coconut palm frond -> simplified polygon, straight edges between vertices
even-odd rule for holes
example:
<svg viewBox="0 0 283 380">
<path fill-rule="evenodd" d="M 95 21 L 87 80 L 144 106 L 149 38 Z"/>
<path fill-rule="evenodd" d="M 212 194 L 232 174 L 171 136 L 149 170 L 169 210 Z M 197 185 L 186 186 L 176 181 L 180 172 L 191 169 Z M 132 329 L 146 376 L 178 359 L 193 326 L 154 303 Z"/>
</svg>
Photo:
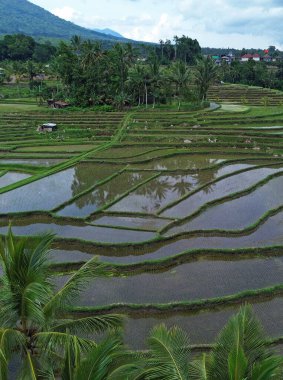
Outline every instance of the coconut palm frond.
<svg viewBox="0 0 283 380">
<path fill-rule="evenodd" d="M 34 323 L 39 326 L 44 325 L 45 321 L 45 316 L 43 310 L 43 306 L 47 303 L 50 298 L 51 294 L 50 289 L 43 284 L 35 282 L 28 284 L 22 292 L 21 303 L 20 317 L 22 321 L 29 321 L 29 323 Z"/>
<path fill-rule="evenodd" d="M 35 320 L 40 323 L 45 319 L 41 310 L 43 306 L 50 298 L 52 290 L 52 286 L 47 279 L 48 275 L 48 251 L 54 235 L 47 234 L 40 236 L 39 240 L 37 239 L 31 241 L 25 238 L 15 239 L 12 232 L 11 228 L 9 228 L 8 234 L 1 242 L 0 252 L 4 274 L 1 279 L 0 310 L 0 320 L 2 326 L 7 326 L 14 325 L 19 318 L 28 319 L 31 315 L 31 319 Z"/>
<path fill-rule="evenodd" d="M 28 273 L 30 275 L 38 274 L 42 274 L 43 269 L 46 268 L 50 272 L 49 263 L 50 259 L 51 245 L 54 239 L 55 234 L 49 233 L 45 233 L 47 234 L 40 235 L 35 241 L 32 248 L 31 247 L 31 252 L 29 260 Z"/>
<path fill-rule="evenodd" d="M 75 299 L 78 297 L 79 293 L 83 291 L 87 286 L 90 280 L 96 277 L 104 276 L 109 274 L 109 271 L 106 270 L 105 264 L 99 262 L 97 257 L 95 257 L 88 261 L 82 266 L 71 276 L 60 290 L 51 298 L 49 302 L 45 305 L 44 310 L 47 315 L 53 312 L 58 311 L 65 310 L 69 306 L 73 304 Z"/>
<path fill-rule="evenodd" d="M 26 364 L 24 368 L 24 373 L 22 377 L 23 380 L 25 379 L 28 380 L 37 380 L 37 373 L 35 364 L 33 359 L 29 351 L 27 351 L 26 354 Z"/>
<path fill-rule="evenodd" d="M 31 240 L 24 237 L 15 239 L 10 226 L 9 228 L 7 236 L 3 238 L 0 244 L 0 255 L 3 266 L 4 272 L 10 280 L 15 279 L 19 281 L 23 281 L 23 279 L 30 279 L 30 281 L 34 281 L 37 276 L 42 279 L 46 274 L 43 270 L 48 268 L 49 253 L 51 244 L 54 238 L 54 235 L 49 233 L 42 235 L 35 239 Z"/>
<path fill-rule="evenodd" d="M 10 283 L 6 275 L 5 274 L 0 278 L 1 282 L 0 303 L 0 326 L 5 327 L 10 327 L 14 326 L 18 319 L 18 311 L 16 301 L 14 297 L 14 294 L 11 289 Z"/>
<path fill-rule="evenodd" d="M 247 360 L 247 368 L 246 372 L 249 373 L 252 363 L 265 358 L 269 355 L 268 351 L 265 346 L 265 342 L 266 338 L 260 323 L 255 317 L 250 306 L 243 306 L 236 315 L 231 318 L 220 333 L 212 352 L 211 372 L 213 379 L 227 378 L 229 371 L 229 360 L 230 362 L 230 369 L 233 367 L 232 362 L 232 356 L 239 355 L 239 363 L 243 364 L 240 358 L 244 354 Z"/>
<path fill-rule="evenodd" d="M 87 353 L 95 344 L 93 341 L 86 339 L 80 338 L 71 334 L 67 333 L 59 332 L 49 332 L 40 332 L 34 335 L 38 346 L 42 348 L 46 353 L 58 352 L 64 352 L 66 347 L 70 345 L 76 347 L 83 353 Z"/>
<path fill-rule="evenodd" d="M 7 380 L 8 378 L 8 360 L 3 350 L 0 347 L 0 376 L 1 380 Z"/>
<path fill-rule="evenodd" d="M 188 350 L 189 340 L 184 331 L 177 327 L 173 327 L 168 330 L 163 324 L 154 328 L 150 334 L 149 341 L 152 357 L 148 362 L 150 367 L 145 378 L 151 379 L 178 380 L 184 380 L 188 379 Z"/>
<path fill-rule="evenodd" d="M 201 359 L 192 361 L 189 366 L 189 379 L 192 380 L 206 380 L 210 379 L 209 374 L 209 358 L 210 357 L 205 354 L 203 354 Z"/>
<path fill-rule="evenodd" d="M 108 379 L 108 376 L 119 364 L 120 359 L 122 359 L 124 355 L 124 350 L 122 341 L 120 337 L 112 334 L 103 341 L 89 352 L 86 358 L 82 360 L 74 379 L 79 380 L 85 378 L 90 379 L 101 380 Z"/>
<path fill-rule="evenodd" d="M 253 365 L 252 372 L 250 379 L 253 380 L 269 380 L 271 379 L 278 380 L 283 378 L 283 357 L 274 356 L 266 358 L 259 362 Z"/>
<path fill-rule="evenodd" d="M 74 380 L 75 375 L 78 368 L 80 364 L 81 358 L 81 353 L 79 347 L 78 342 L 75 338 L 73 341 L 69 341 L 66 347 L 65 348 L 65 356 L 64 365 L 62 371 L 62 380 Z"/>
<path fill-rule="evenodd" d="M 237 344 L 232 350 L 229 354 L 228 359 L 228 368 L 229 378 L 232 380 L 243 380 L 245 377 L 246 372 L 247 374 L 248 360 L 243 349 L 239 343 L 238 341 Z"/>
<path fill-rule="evenodd" d="M 0 376 L 1 380 L 6 380 L 8 375 L 8 366 L 12 353 L 16 351 L 20 351 L 23 346 L 25 342 L 25 338 L 23 334 L 17 330 L 9 329 L 5 329 L 1 328 L 0 331 Z"/>
<path fill-rule="evenodd" d="M 108 329 L 111 329 L 121 327 L 124 318 L 122 315 L 111 314 L 105 315 L 89 317 L 86 317 L 78 319 L 59 320 L 57 326 L 56 324 L 53 328 L 54 331 L 61 331 L 63 332 L 68 331 L 73 334 L 82 333 L 87 333 L 85 334 L 96 332 L 102 332 Z"/>
<path fill-rule="evenodd" d="M 141 359 L 139 360 L 133 360 L 130 362 L 122 365 L 117 368 L 110 373 L 107 379 L 110 380 L 141 380 L 145 379 L 145 373 L 146 361 L 142 361 Z"/>
</svg>

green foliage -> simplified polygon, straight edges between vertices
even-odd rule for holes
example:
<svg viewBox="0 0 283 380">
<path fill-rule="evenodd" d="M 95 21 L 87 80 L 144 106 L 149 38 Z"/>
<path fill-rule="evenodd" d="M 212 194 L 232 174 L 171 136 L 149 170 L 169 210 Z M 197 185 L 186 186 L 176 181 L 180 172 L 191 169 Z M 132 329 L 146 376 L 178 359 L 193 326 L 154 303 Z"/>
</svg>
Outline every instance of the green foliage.
<svg viewBox="0 0 283 380">
<path fill-rule="evenodd" d="M 9 362 L 16 353 L 21 356 L 21 373 L 28 378 L 37 379 L 40 372 L 59 368 L 64 364 L 60 358 L 68 347 L 79 347 L 78 355 L 84 355 L 94 346 L 94 342 L 85 337 L 96 331 L 100 332 L 106 329 L 116 327 L 121 324 L 121 317 L 114 315 L 90 317 L 76 320 L 66 319 L 65 315 L 68 309 L 93 276 L 100 276 L 105 274 L 104 264 L 99 264 L 95 258 L 82 266 L 65 284 L 56 294 L 52 279 L 53 274 L 49 261 L 50 246 L 53 240 L 53 236 L 49 234 L 38 237 L 33 241 L 26 238 L 16 240 L 9 228 L 8 236 L 1 242 L 0 253 L 1 264 L 4 273 L 1 279 L 0 308 L 0 363 L 1 379 L 7 379 Z M 80 337 L 74 334 L 84 333 L 84 338 Z"/>
<path fill-rule="evenodd" d="M 197 89 L 198 99 L 202 101 L 205 101 L 207 97 L 207 93 L 210 86 L 215 81 L 218 76 L 218 68 L 215 64 L 213 60 L 208 57 L 200 60 L 198 62 L 194 73 L 195 77 L 195 82 Z"/>
<path fill-rule="evenodd" d="M 12 35 L 5 35 L 3 40 L 0 40 L 0 60 L 23 61 L 33 59 L 37 62 L 48 62 L 55 53 L 57 49 L 48 42 L 41 44 L 36 42 L 32 37 L 21 34 L 16 34 Z"/>
</svg>

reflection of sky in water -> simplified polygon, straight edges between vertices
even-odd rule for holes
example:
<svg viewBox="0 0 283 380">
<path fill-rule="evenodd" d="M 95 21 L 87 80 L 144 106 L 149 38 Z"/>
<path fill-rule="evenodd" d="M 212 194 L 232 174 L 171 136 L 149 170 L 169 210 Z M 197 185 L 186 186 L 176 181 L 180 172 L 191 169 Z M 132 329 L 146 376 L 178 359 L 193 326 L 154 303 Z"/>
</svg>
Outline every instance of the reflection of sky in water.
<svg viewBox="0 0 283 380">
<path fill-rule="evenodd" d="M 62 172 L 54 174 L 16 189 L 0 195 L 0 213 L 18 212 L 28 210 L 48 210 L 65 201 L 72 197 L 72 190 L 71 186 L 73 181 L 75 169 L 71 168 Z"/>
<path fill-rule="evenodd" d="M 126 192 L 132 187 L 140 183 L 149 178 L 151 174 L 143 172 L 139 173 L 127 173 L 127 172 L 119 175 L 103 185 L 99 186 L 94 190 L 90 192 L 75 200 L 75 201 L 58 212 L 58 215 L 63 216 L 83 217 L 88 215 L 95 211 L 99 208 L 108 203 L 114 200 Z"/>
<path fill-rule="evenodd" d="M 0 177 L 0 187 L 4 187 L 19 181 L 29 177 L 32 175 L 23 173 L 16 172 L 9 172 Z"/>
<path fill-rule="evenodd" d="M 130 194 L 128 196 L 109 208 L 110 211 L 146 212 L 153 213 L 170 203 L 174 201 L 200 186 L 217 178 L 228 173 L 252 166 L 248 164 L 236 164 L 234 165 L 229 165 L 219 169 L 202 171 L 196 174 L 190 175 L 163 175 L 154 180 L 151 181 Z M 211 190 L 214 185 L 210 185 Z"/>
<path fill-rule="evenodd" d="M 250 194 L 237 199 L 231 200 L 219 205 L 214 206 L 192 220 L 180 226 L 175 227 L 166 233 L 166 235 L 172 235 L 179 232 L 201 229 L 242 229 L 255 222 L 265 213 L 269 210 L 276 208 L 283 204 L 283 176 L 273 179 Z"/>
<path fill-rule="evenodd" d="M 211 165 L 215 165 L 224 161 L 229 158 L 226 157 L 222 159 L 217 157 L 215 158 L 210 158 L 204 155 L 180 155 L 178 156 L 174 156 L 166 158 L 157 158 L 150 162 L 146 163 L 136 164 L 132 166 L 137 168 L 137 167 L 145 169 L 160 170 L 174 170 L 182 168 L 183 169 L 193 169 L 206 167 Z"/>
<path fill-rule="evenodd" d="M 267 176 L 277 172 L 282 171 L 282 168 L 260 168 L 258 169 L 250 170 L 224 179 L 217 182 L 211 187 L 210 185 L 202 190 L 196 193 L 162 213 L 162 216 L 181 218 L 189 215 L 196 211 L 200 207 L 206 203 L 213 200 L 218 199 L 233 193 L 241 191 L 255 184 L 263 179 Z"/>
<path fill-rule="evenodd" d="M 171 221 L 169 220 L 154 218 L 129 217 L 127 217 L 104 216 L 99 218 L 92 221 L 92 224 L 99 225 L 106 225 L 119 226 L 136 228 L 147 229 L 157 229 L 164 226 Z"/>
<path fill-rule="evenodd" d="M 283 211 L 271 217 L 255 231 L 245 236 L 223 237 L 225 236 L 206 236 L 186 238 L 180 238 L 174 242 L 166 241 L 157 245 L 148 246 L 141 249 L 137 249 L 137 253 L 133 247 L 129 247 L 126 251 L 119 251 L 119 256 L 115 256 L 109 252 L 104 251 L 100 253 L 110 261 L 115 262 L 131 263 L 154 259 L 164 258 L 178 254 L 188 250 L 201 248 L 208 249 L 214 249 L 221 248 L 225 249 L 232 248 L 245 248 L 274 246 L 279 246 L 283 244 Z"/>
<path fill-rule="evenodd" d="M 137 242 L 152 239 L 155 235 L 151 232 L 123 230 L 99 227 L 88 225 L 83 226 L 61 225 L 53 223 L 48 224 L 42 223 L 37 223 L 24 226 L 17 226 L 13 225 L 13 233 L 16 235 L 34 235 L 46 232 L 54 232 L 58 237 L 81 239 L 93 241 L 110 242 Z M 0 233 L 6 233 L 8 228 L 9 227 L 0 227 Z"/>
<path fill-rule="evenodd" d="M 128 195 L 128 196 L 109 208 L 110 211 L 120 211 L 143 212 L 154 212 L 166 204 L 180 197 L 180 196 L 193 189 L 199 184 L 196 176 L 190 175 L 168 175 L 166 176 L 161 176 L 140 187 L 140 188 Z"/>
<path fill-rule="evenodd" d="M 0 213 L 5 213 L 38 210 L 50 210 L 63 203 L 69 200 L 69 199 L 93 185 L 98 181 L 114 173 L 120 167 L 112 166 L 108 166 L 85 164 L 83 163 L 71 168 L 36 181 L 16 189 L 0 195 Z"/>
<path fill-rule="evenodd" d="M 0 160 L 0 164 L 24 164 L 31 165 L 48 166 L 55 165 L 55 164 L 63 162 L 65 160 L 59 159 L 22 159 L 18 158 L 20 159 L 2 159 Z"/>
</svg>

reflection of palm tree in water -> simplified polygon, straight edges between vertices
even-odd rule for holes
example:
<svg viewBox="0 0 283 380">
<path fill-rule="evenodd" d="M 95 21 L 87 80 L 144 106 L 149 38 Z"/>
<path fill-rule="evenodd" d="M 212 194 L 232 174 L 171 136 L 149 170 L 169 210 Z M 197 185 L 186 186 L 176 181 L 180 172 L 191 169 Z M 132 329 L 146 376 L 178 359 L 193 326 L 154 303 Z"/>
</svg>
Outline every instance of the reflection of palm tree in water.
<svg viewBox="0 0 283 380">
<path fill-rule="evenodd" d="M 202 163 L 200 167 L 204 168 L 206 167 L 210 167 L 209 169 L 201 170 L 198 171 L 196 175 L 197 185 L 198 187 L 210 182 L 214 181 L 216 179 L 216 175 L 219 169 L 219 168 L 217 164 L 218 159 L 213 159 L 209 158 L 209 154 L 206 158 L 205 156 L 200 156 L 200 160 L 202 161 Z M 210 192 L 212 189 L 214 185 L 207 185 L 207 187 L 203 190 L 206 192 Z"/>
<path fill-rule="evenodd" d="M 140 182 L 146 179 L 146 175 L 142 173 L 137 173 L 123 173 L 104 184 L 91 191 L 79 198 L 75 202 L 77 207 L 82 208 L 88 205 L 94 205 L 98 208 L 109 202 L 114 200 L 139 182 Z M 105 173 L 105 166 L 93 164 L 88 164 L 88 167 L 83 169 L 75 167 L 75 174 L 72 187 L 73 196 L 93 185 L 98 181 L 112 174 L 113 174 L 113 168 L 108 168 L 109 173 Z"/>
<path fill-rule="evenodd" d="M 166 197 L 166 194 L 172 187 L 168 177 L 158 178 L 151 181 L 137 189 L 136 192 L 138 195 L 142 195 L 146 197 L 152 198 L 156 198 L 156 200 L 161 201 Z"/>
<path fill-rule="evenodd" d="M 176 182 L 172 187 L 174 193 L 175 191 L 178 195 L 180 197 L 192 190 L 193 184 L 186 181 L 184 179 L 182 175 L 180 175 Z"/>
<path fill-rule="evenodd" d="M 145 212 L 150 212 L 159 209 L 163 200 L 166 199 L 167 193 L 172 189 L 172 185 L 170 182 L 170 178 L 163 176 L 153 180 L 137 189 L 136 193 L 145 197 L 150 200 L 147 204 L 146 200 L 141 209 Z"/>
</svg>

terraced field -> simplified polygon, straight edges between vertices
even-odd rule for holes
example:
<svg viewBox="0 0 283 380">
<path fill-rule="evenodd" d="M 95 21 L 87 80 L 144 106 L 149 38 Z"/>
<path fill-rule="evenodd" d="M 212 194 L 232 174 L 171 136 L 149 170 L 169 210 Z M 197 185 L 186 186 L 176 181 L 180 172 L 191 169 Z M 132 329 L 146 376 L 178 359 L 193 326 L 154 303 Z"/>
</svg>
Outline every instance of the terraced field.
<svg viewBox="0 0 283 380">
<path fill-rule="evenodd" d="M 211 86 L 208 93 L 209 99 L 216 101 L 237 102 L 242 104 L 270 106 L 279 105 L 283 105 L 283 96 L 282 92 L 265 88 L 257 87 L 253 87 L 245 85 L 232 85 L 226 84 L 219 86 Z"/>
<path fill-rule="evenodd" d="M 75 315 L 114 312 L 128 313 L 124 338 L 132 348 L 144 348 L 146 334 L 152 326 L 163 321 L 170 325 L 177 324 L 190 333 L 192 345 L 211 344 L 218 332 L 233 312 L 244 302 L 251 302 L 271 337 L 275 339 L 283 336 L 283 233 L 283 110 L 281 106 L 258 107 L 224 104 L 222 108 L 213 108 L 192 113 L 153 110 L 110 113 L 44 112 L 1 113 L 0 122 L 0 215 L 0 233 L 5 234 L 10 219 L 15 235 L 33 235 L 48 230 L 57 234 L 53 253 L 54 269 L 58 271 L 58 284 L 62 283 L 69 274 L 94 255 L 99 255 L 102 261 L 108 262 L 110 278 L 94 279 L 72 310 Z M 50 134 L 36 133 L 37 124 L 49 121 L 59 123 L 58 132 Z"/>
</svg>

